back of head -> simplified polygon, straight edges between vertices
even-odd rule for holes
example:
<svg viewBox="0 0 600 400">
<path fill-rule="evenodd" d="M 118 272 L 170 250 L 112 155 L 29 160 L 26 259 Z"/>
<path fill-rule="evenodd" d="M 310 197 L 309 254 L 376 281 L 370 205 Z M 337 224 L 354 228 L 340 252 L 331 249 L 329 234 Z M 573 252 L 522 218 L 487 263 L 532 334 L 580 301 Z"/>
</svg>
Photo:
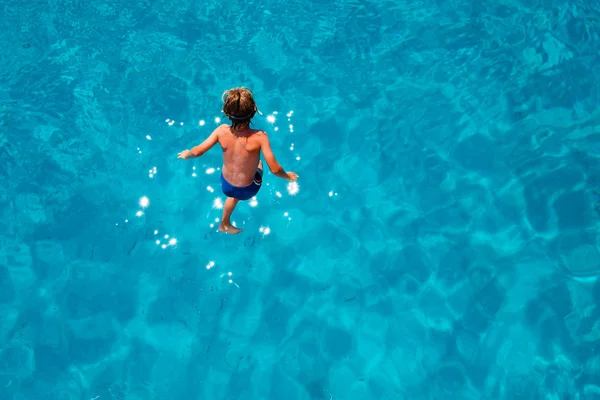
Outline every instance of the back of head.
<svg viewBox="0 0 600 400">
<path fill-rule="evenodd" d="M 251 91 L 244 87 L 230 89 L 224 92 L 222 98 L 224 103 L 223 110 L 232 123 L 232 128 L 235 130 L 242 130 L 248 127 L 252 119 L 258 110 Z"/>
</svg>

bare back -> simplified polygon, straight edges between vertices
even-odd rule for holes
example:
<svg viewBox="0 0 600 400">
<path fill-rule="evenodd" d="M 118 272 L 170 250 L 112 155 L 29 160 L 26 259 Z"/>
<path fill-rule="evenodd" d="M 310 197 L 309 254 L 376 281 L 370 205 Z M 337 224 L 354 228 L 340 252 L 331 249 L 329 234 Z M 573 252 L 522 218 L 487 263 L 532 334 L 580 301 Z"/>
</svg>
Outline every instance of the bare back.
<svg viewBox="0 0 600 400">
<path fill-rule="evenodd" d="M 242 131 L 233 131 L 229 125 L 220 125 L 218 135 L 218 141 L 221 146 L 223 154 L 223 163 L 222 172 L 224 177 L 231 185 L 238 186 L 247 186 L 252 183 L 259 163 L 261 146 L 261 136 L 266 134 L 262 131 L 248 128 Z"/>
</svg>

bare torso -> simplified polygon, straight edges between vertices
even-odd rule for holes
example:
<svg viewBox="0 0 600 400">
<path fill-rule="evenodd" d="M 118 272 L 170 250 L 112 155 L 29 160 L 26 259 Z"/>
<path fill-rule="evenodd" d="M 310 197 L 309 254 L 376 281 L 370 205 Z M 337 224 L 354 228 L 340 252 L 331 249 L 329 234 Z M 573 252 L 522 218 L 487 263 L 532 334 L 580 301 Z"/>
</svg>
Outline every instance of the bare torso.
<svg viewBox="0 0 600 400">
<path fill-rule="evenodd" d="M 248 186 L 253 182 L 254 176 L 257 169 L 260 157 L 261 142 L 260 138 L 265 133 L 259 130 L 249 129 L 237 132 L 232 130 L 230 126 L 226 125 L 221 125 L 218 135 L 218 140 L 223 152 L 223 163 L 222 172 L 224 177 L 231 185 L 238 186 Z"/>
</svg>

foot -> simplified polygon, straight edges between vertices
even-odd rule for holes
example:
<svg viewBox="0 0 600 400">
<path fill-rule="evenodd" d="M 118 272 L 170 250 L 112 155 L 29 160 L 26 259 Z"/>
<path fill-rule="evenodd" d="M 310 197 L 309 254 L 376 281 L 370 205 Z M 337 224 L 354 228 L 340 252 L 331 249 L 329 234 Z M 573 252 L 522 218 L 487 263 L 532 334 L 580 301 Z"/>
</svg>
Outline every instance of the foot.
<svg viewBox="0 0 600 400">
<path fill-rule="evenodd" d="M 221 232 L 225 232 L 233 235 L 242 232 L 242 229 L 240 229 L 229 223 L 230 224 L 227 224 L 221 223 L 218 228 L 219 231 Z"/>
</svg>

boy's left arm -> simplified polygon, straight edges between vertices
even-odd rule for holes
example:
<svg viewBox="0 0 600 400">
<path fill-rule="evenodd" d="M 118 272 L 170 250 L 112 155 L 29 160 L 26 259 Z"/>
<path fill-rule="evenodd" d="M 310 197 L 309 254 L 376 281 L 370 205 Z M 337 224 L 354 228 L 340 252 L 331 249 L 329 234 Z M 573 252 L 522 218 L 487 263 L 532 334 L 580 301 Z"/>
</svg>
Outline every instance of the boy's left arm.
<svg viewBox="0 0 600 400">
<path fill-rule="evenodd" d="M 212 132 L 210 136 L 197 146 L 194 147 L 190 150 L 184 150 L 178 154 L 178 158 L 182 159 L 186 159 L 199 157 L 205 153 L 216 144 L 218 143 L 218 133 L 219 127 Z"/>
</svg>

